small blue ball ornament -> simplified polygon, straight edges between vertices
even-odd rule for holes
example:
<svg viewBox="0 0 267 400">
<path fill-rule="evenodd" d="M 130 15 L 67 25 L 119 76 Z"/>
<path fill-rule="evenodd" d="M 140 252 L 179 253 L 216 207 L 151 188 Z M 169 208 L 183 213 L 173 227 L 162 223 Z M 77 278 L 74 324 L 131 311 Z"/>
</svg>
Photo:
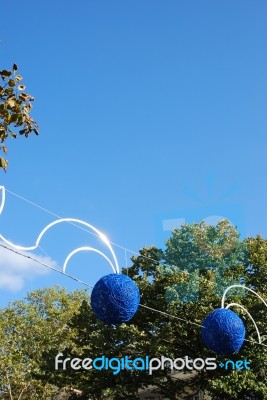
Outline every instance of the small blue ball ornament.
<svg viewBox="0 0 267 400">
<path fill-rule="evenodd" d="M 210 313 L 203 322 L 202 334 L 202 338 L 206 346 L 211 350 L 219 355 L 228 356 L 239 351 L 243 344 L 245 337 L 246 330 L 243 322 L 239 316 L 231 310 L 223 308 L 219 308 Z"/>
<path fill-rule="evenodd" d="M 91 305 L 94 312 L 98 318 L 107 324 L 118 324 L 129 321 L 133 317 L 137 310 L 140 302 L 140 297 L 139 288 L 131 278 L 123 274 L 112 273 L 101 278 L 95 285 L 92 291 L 91 298 Z"/>
</svg>

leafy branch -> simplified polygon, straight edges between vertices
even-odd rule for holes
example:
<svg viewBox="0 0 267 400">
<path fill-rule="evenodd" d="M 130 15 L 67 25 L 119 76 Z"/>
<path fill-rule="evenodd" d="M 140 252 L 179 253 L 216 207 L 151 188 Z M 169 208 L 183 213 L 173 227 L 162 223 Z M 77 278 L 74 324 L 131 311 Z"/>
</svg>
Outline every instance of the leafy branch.
<svg viewBox="0 0 267 400">
<path fill-rule="evenodd" d="M 25 92 L 26 86 L 21 84 L 23 77 L 17 73 L 18 69 L 18 65 L 14 64 L 12 70 L 1 70 L 0 75 L 2 79 L 2 84 L 0 87 L 0 142 L 4 143 L 9 137 L 17 138 L 17 131 L 20 135 L 24 135 L 27 138 L 32 131 L 37 135 L 39 134 L 39 129 L 38 125 L 30 115 L 30 112 L 32 108 L 32 102 L 34 101 L 34 97 Z M 0 168 L 3 168 L 5 172 L 8 165 L 8 161 L 4 157 L 0 157 Z M 7 147 L 3 144 L 1 144 L 1 149 L 4 154 L 7 154 Z"/>
</svg>

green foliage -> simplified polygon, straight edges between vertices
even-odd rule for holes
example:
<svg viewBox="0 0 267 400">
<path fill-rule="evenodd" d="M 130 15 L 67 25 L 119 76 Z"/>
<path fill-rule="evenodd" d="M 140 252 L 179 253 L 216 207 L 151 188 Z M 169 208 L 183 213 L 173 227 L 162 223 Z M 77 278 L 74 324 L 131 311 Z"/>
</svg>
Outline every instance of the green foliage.
<svg viewBox="0 0 267 400">
<path fill-rule="evenodd" d="M 140 288 L 142 305 L 162 311 L 158 313 L 141 306 L 130 323 L 117 326 L 106 326 L 95 317 L 88 302 L 84 301 L 78 314 L 73 317 L 69 324 L 70 329 L 75 332 L 71 345 L 64 349 L 64 357 L 96 358 L 102 355 L 119 358 L 128 355 L 133 358 L 146 356 L 155 357 L 165 356 L 173 359 L 186 356 L 194 358 L 216 357 L 217 363 L 226 361 L 227 357 L 218 357 L 205 348 L 201 338 L 199 325 L 210 311 L 221 306 L 220 302 L 223 288 L 219 288 L 219 284 L 227 285 L 231 282 L 243 282 L 249 287 L 256 287 L 263 296 L 266 289 L 267 263 L 267 242 L 259 237 L 240 240 L 237 230 L 223 220 L 215 227 L 202 224 L 185 225 L 180 229 L 175 230 L 166 244 L 167 248 L 165 252 L 154 247 L 141 249 L 139 257 L 132 257 L 133 265 L 127 269 L 127 274 L 134 279 Z M 61 385 L 74 385 L 84 392 L 84 399 L 138 399 L 140 390 L 152 387 L 166 399 L 194 399 L 197 394 L 209 395 L 213 399 L 227 400 L 234 399 L 267 399 L 266 371 L 267 354 L 263 347 L 250 342 L 246 342 L 238 354 L 231 356 L 232 360 L 245 359 L 251 362 L 251 371 L 224 371 L 219 368 L 213 372 L 205 370 L 193 373 L 187 370 L 183 373 L 172 375 L 168 369 L 154 371 L 152 376 L 145 371 L 123 371 L 114 376 L 111 370 L 75 371 L 70 369 L 53 373 L 55 350 L 47 355 L 45 368 L 51 383 L 61 382 Z M 230 300 L 245 306 L 255 318 L 263 338 L 267 331 L 266 309 L 256 296 L 236 290 L 229 293 Z M 235 309 L 243 319 L 247 328 L 247 339 L 253 341 L 257 340 L 254 326 L 245 312 L 241 309 Z"/>
<path fill-rule="evenodd" d="M 235 228 L 223 220 L 216 227 L 199 224 L 186 225 L 174 231 L 167 242 L 165 251 L 153 247 L 141 249 L 139 256 L 132 258 L 133 265 L 123 272 L 133 278 L 140 288 L 142 305 L 129 323 L 113 326 L 104 325 L 93 313 L 87 296 L 74 294 L 62 296 L 60 291 L 53 292 L 51 300 L 46 291 L 39 291 L 30 296 L 27 302 L 19 302 L 2 312 L 0 325 L 4 352 L 1 357 L 2 386 L 12 379 L 11 386 L 18 397 L 27 381 L 37 391 L 31 396 L 28 392 L 19 399 L 48 399 L 55 386 L 63 389 L 72 386 L 82 391 L 82 396 L 76 397 L 81 400 L 94 399 L 134 400 L 140 398 L 140 390 L 155 391 L 170 400 L 185 399 L 194 399 L 196 395 L 202 394 L 204 399 L 229 400 L 233 399 L 258 400 L 267 399 L 266 369 L 267 361 L 266 348 L 256 344 L 257 338 L 254 326 L 248 315 L 241 308 L 234 308 L 244 321 L 247 330 L 246 341 L 239 353 L 231 356 L 232 360 L 247 359 L 250 363 L 251 370 L 236 371 L 219 369 L 213 371 L 205 370 L 192 372 L 188 370 L 174 375 L 169 369 L 155 370 L 152 375 L 142 370 L 123 370 L 115 376 L 112 370 L 74 370 L 69 367 L 65 370 L 55 370 L 55 356 L 61 351 L 65 357 L 93 358 L 102 356 L 119 358 L 127 356 L 131 358 L 164 356 L 172 359 L 185 357 L 198 358 L 216 357 L 217 363 L 226 362 L 228 358 L 215 355 L 205 347 L 201 339 L 201 323 L 210 311 L 221 306 L 222 288 L 219 293 L 217 278 L 224 284 L 231 282 L 242 282 L 266 298 L 267 280 L 267 242 L 261 236 L 241 240 Z M 257 297 L 248 292 L 230 291 L 226 300 L 244 305 L 255 319 L 265 345 L 267 344 L 267 332 L 266 309 Z M 5 398 L 11 399 L 6 388 Z"/>
<path fill-rule="evenodd" d="M 207 225 L 203 222 L 199 224 L 185 225 L 178 229 L 174 230 L 173 234 L 167 242 L 167 248 L 165 254 L 165 262 L 173 267 L 166 269 L 166 273 L 174 274 L 176 270 L 180 271 L 185 271 L 187 275 L 187 281 L 183 288 L 180 283 L 175 295 L 184 301 L 197 299 L 199 295 L 201 275 L 208 275 L 214 280 L 215 293 L 220 299 L 225 288 L 233 284 L 240 283 L 240 277 L 244 277 L 244 265 L 246 257 L 246 246 L 245 242 L 239 241 L 239 235 L 234 227 L 233 227 L 225 220 L 217 224 L 217 226 Z M 245 294 L 239 290 L 240 296 Z"/>
<path fill-rule="evenodd" d="M 34 99 L 31 95 L 25 92 L 26 86 L 21 84 L 23 77 L 17 73 L 18 67 L 15 63 L 12 70 L 1 70 L 0 74 L 3 83 L 0 86 L 0 139 L 3 144 L 9 137 L 16 138 L 17 136 L 17 130 L 20 135 L 23 135 L 27 138 L 32 131 L 37 135 L 39 134 L 39 129 L 37 124 L 30 115 L 30 113 Z M 0 157 L 0 167 L 6 171 L 8 165 L 8 161 L 4 157 Z M 5 145 L 1 145 L 1 149 L 5 155 L 7 152 L 7 148 Z"/>
<path fill-rule="evenodd" d="M 41 381 L 40 377 L 45 378 L 40 367 L 43 352 L 52 348 L 54 349 L 64 347 L 69 343 L 71 333 L 67 327 L 67 323 L 74 314 L 81 303 L 81 301 L 87 297 L 83 291 L 77 291 L 69 294 L 63 289 L 57 287 L 43 290 L 37 290 L 29 294 L 25 301 L 16 301 L 7 308 L 0 311 L 0 341 L 1 345 L 0 358 L 0 381 L 1 399 L 11 399 L 47 400 L 59 390 L 55 386 Z"/>
</svg>

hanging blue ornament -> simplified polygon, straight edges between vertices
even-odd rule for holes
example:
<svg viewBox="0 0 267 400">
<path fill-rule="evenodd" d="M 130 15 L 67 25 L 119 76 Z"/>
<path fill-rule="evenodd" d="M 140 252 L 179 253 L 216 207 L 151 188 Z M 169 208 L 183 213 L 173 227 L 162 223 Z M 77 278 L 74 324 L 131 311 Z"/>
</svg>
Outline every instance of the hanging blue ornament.
<svg viewBox="0 0 267 400">
<path fill-rule="evenodd" d="M 239 316 L 231 310 L 223 308 L 219 308 L 210 313 L 203 322 L 202 334 L 202 338 L 206 346 L 211 350 L 219 355 L 228 356 L 239 351 L 243 344 L 245 337 L 245 327 L 243 322 Z"/>
<path fill-rule="evenodd" d="M 138 287 L 132 279 L 123 274 L 112 273 L 101 278 L 94 286 L 91 296 L 91 305 L 94 312 L 98 318 L 107 324 L 118 324 L 129 321 L 133 317 L 137 310 L 140 302 L 140 295 Z"/>
</svg>

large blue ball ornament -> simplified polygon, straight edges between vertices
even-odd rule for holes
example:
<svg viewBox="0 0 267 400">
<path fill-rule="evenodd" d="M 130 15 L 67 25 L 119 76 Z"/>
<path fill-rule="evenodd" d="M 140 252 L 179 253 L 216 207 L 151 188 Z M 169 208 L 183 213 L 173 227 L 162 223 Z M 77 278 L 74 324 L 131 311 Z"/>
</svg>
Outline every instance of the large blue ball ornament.
<svg viewBox="0 0 267 400">
<path fill-rule="evenodd" d="M 123 274 L 114 274 L 116 273 L 104 276 L 95 284 L 91 296 L 91 305 L 94 312 L 98 318 L 107 324 L 118 324 L 129 321 L 134 315 L 138 308 L 140 301 L 140 295 L 138 287 L 132 279 Z"/>
<path fill-rule="evenodd" d="M 223 308 L 219 308 L 210 313 L 206 318 L 203 323 L 202 334 L 202 338 L 206 346 L 211 350 L 219 355 L 228 356 L 239 351 L 243 344 L 245 337 L 245 327 L 243 322 L 239 316 L 231 310 Z"/>
</svg>

